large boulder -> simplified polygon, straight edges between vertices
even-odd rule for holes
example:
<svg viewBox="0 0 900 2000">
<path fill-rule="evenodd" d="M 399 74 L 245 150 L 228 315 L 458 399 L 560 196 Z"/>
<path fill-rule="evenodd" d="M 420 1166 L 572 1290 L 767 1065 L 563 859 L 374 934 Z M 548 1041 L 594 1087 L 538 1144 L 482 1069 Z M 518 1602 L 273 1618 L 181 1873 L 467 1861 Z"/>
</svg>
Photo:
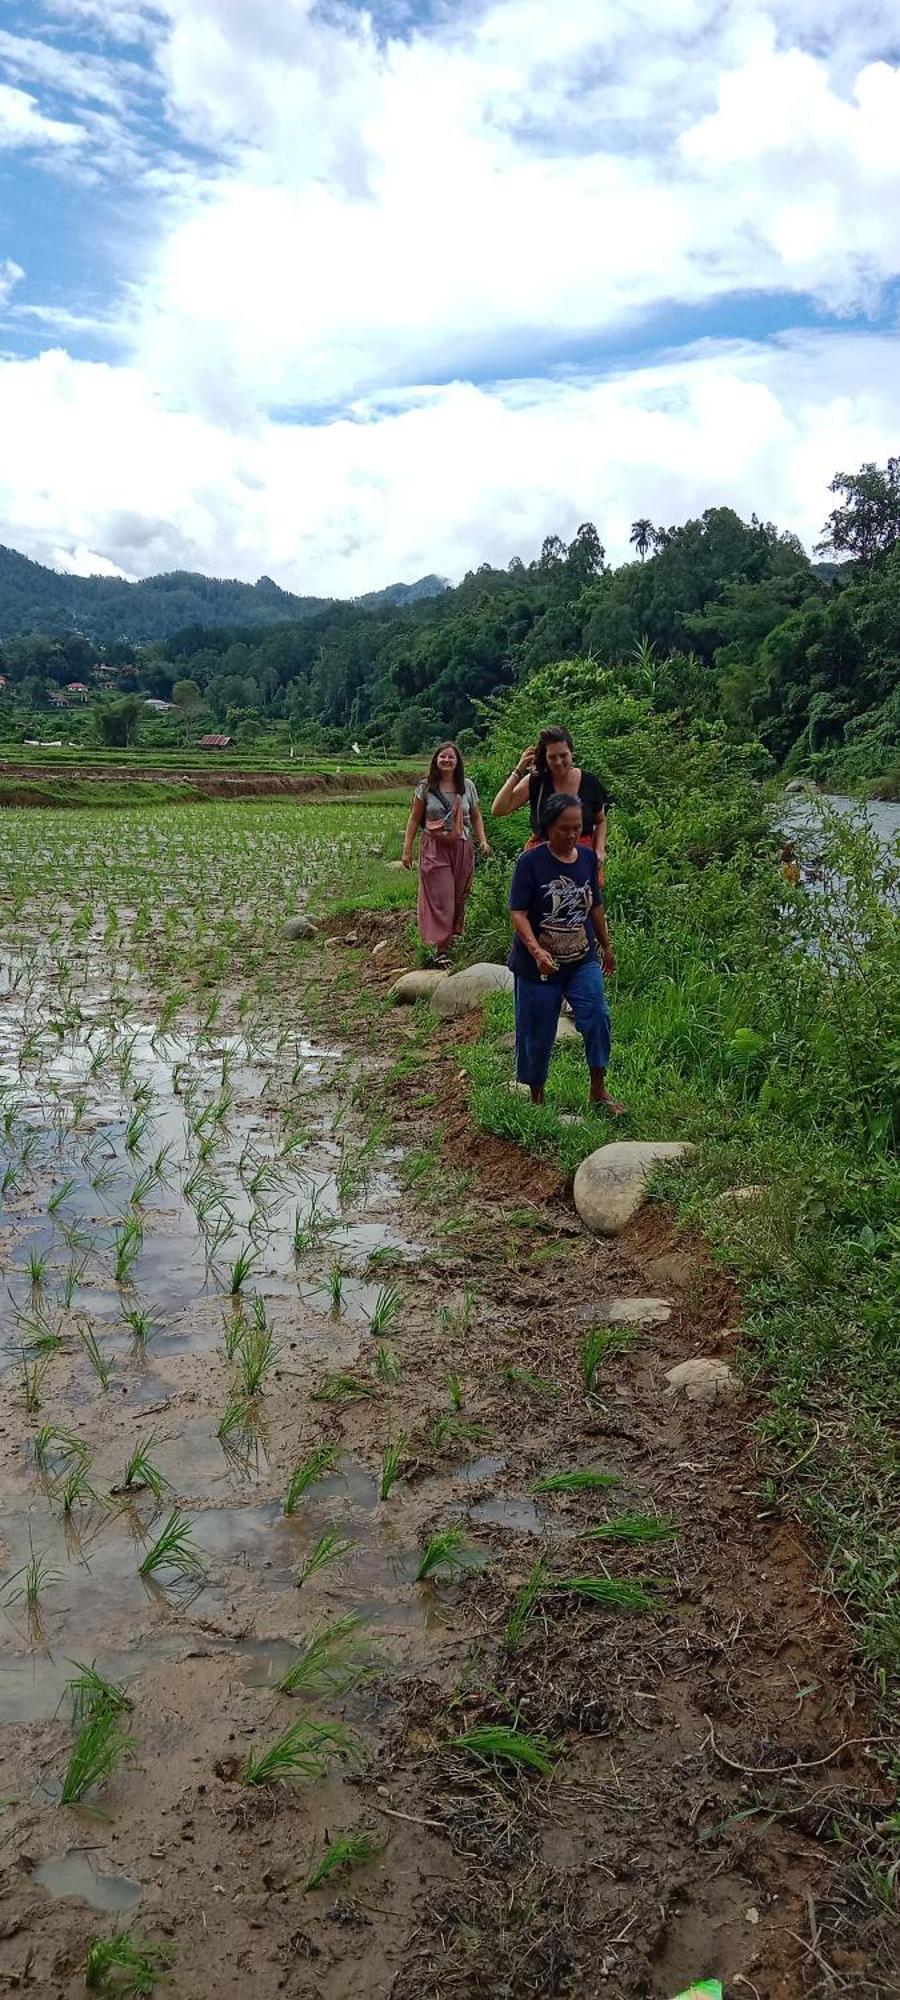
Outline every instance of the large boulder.
<svg viewBox="0 0 900 2000">
<path fill-rule="evenodd" d="M 285 922 L 282 928 L 282 936 L 289 941 L 296 941 L 316 935 L 318 928 L 317 924 L 309 917 L 304 915 L 300 915 Z"/>
<path fill-rule="evenodd" d="M 574 1199 L 581 1220 L 596 1234 L 615 1235 L 625 1227 L 643 1201 L 649 1176 L 655 1164 L 689 1156 L 695 1149 L 685 1142 L 620 1141 L 604 1145 L 583 1160 L 575 1176 Z"/>
<path fill-rule="evenodd" d="M 492 993 L 512 991 L 514 987 L 514 976 L 507 966 L 494 963 L 478 963 L 449 976 L 435 993 L 433 1003 L 436 1012 L 444 1018 L 452 1018 L 480 1006 Z"/>
<path fill-rule="evenodd" d="M 422 998 L 432 997 L 438 987 L 447 981 L 449 975 L 443 971 L 435 969 L 414 969 L 400 975 L 388 990 L 387 998 L 396 1004 L 409 1005 Z"/>
</svg>

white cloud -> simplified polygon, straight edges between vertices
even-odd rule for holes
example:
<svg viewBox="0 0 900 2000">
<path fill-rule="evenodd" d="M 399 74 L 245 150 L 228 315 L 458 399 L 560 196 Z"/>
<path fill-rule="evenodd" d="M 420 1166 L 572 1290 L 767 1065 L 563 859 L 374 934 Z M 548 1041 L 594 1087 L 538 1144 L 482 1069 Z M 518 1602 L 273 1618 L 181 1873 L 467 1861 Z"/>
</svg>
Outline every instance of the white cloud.
<svg viewBox="0 0 900 2000">
<path fill-rule="evenodd" d="M 0 366 L 0 539 L 42 560 L 81 568 L 85 549 L 130 575 L 183 566 L 251 579 L 264 572 L 297 591 L 346 595 L 434 569 L 455 577 L 484 560 L 533 555 L 547 532 L 571 533 L 584 518 L 594 518 L 614 559 L 627 555 L 629 523 L 643 513 L 668 524 L 719 502 L 771 516 L 812 543 L 829 508 L 827 484 L 837 467 L 883 456 L 896 445 L 896 345 L 889 338 L 844 334 L 798 336 L 777 346 L 709 342 L 686 354 L 604 380 L 526 381 L 483 390 L 465 383 L 404 395 L 394 407 L 361 406 L 354 416 L 321 425 L 261 423 L 242 435 L 186 412 L 166 410 L 136 370 L 73 362 L 61 352 Z"/>
<path fill-rule="evenodd" d="M 0 309 L 4 308 L 9 300 L 15 287 L 23 278 L 25 274 L 23 267 L 11 258 L 0 259 Z"/>
<path fill-rule="evenodd" d="M 21 147 L 58 148 L 79 147 L 86 134 L 79 125 L 45 116 L 41 111 L 36 99 L 28 93 L 12 86 L 0 83 L 0 149 L 13 149 Z"/>
</svg>

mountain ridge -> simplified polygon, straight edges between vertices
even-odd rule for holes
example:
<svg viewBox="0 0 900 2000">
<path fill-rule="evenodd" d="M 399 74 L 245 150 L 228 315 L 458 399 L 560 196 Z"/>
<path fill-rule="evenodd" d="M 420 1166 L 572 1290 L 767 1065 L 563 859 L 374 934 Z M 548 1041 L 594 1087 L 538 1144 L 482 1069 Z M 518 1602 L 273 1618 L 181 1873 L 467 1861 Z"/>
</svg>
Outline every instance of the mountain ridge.
<svg viewBox="0 0 900 2000">
<path fill-rule="evenodd" d="M 185 570 L 166 571 L 135 582 L 103 576 L 82 577 L 51 569 L 0 543 L 0 641 L 37 633 L 78 633 L 95 644 L 146 643 L 166 638 L 188 626 L 257 628 L 287 623 L 312 615 L 342 601 L 328 596 L 303 596 L 287 591 L 264 574 L 254 584 Z M 443 578 L 430 574 L 409 584 L 399 582 L 345 601 L 365 610 L 399 606 L 441 594 L 447 586 Z"/>
</svg>

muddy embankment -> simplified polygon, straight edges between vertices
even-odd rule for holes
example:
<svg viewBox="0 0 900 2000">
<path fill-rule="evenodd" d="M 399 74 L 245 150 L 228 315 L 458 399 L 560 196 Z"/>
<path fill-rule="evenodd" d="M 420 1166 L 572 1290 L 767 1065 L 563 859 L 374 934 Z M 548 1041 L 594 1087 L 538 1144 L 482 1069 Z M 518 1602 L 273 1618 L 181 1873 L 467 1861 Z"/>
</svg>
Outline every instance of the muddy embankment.
<svg viewBox="0 0 900 2000">
<path fill-rule="evenodd" d="M 39 806 L 116 803 L 123 788 L 153 788 L 163 787 L 171 803 L 262 797 L 341 798 L 409 785 L 408 773 L 399 767 L 377 771 L 291 772 L 224 769 L 212 763 L 205 769 L 182 769 L 166 765 L 97 764 L 88 762 L 67 766 L 51 766 L 26 761 L 0 760 L 0 806 Z M 109 801 L 95 797 L 97 787 L 110 791 Z M 138 790 L 133 803 L 141 803 Z M 86 795 L 83 801 L 78 796 L 82 789 Z"/>
</svg>

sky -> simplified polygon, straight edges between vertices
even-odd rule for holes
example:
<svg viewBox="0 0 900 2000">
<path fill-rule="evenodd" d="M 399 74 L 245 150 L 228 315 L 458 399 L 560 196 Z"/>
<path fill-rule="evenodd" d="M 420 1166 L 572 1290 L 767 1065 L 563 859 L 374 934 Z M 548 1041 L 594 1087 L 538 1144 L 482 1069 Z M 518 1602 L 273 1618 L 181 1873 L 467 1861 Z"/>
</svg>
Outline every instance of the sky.
<svg viewBox="0 0 900 2000">
<path fill-rule="evenodd" d="M 900 451 L 900 10 L 893 0 L 469 0 L 386 0 L 373 8 L 289 0 L 0 0 L 0 541 L 61 570 L 140 576 L 182 567 L 341 597 L 434 571 L 455 580 L 470 568 L 536 554 L 544 537 L 594 520 L 612 561 L 626 558 L 631 521 L 642 515 L 667 525 L 720 503 L 776 521 L 812 547 L 822 532 L 833 474 Z"/>
</svg>

